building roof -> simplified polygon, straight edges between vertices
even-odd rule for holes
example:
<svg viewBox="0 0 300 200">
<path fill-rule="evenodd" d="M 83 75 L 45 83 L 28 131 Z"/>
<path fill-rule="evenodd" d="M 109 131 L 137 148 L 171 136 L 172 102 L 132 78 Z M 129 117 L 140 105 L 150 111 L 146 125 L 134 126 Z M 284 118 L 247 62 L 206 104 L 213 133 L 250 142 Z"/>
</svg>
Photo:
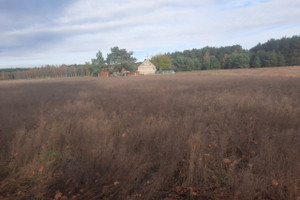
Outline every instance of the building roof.
<svg viewBox="0 0 300 200">
<path fill-rule="evenodd" d="M 152 63 L 149 61 L 151 60 L 145 59 L 143 63 L 142 62 L 140 66 L 139 64 L 139 67 L 144 66 L 152 66 L 153 68 L 153 65 L 156 69 L 156 66 Z"/>
<path fill-rule="evenodd" d="M 139 70 L 140 74 L 145 74 L 143 75 L 150 74 L 155 74 L 156 70 L 156 66 L 153 64 L 147 59 L 145 59 L 143 63 L 138 66 L 138 72 Z"/>
</svg>

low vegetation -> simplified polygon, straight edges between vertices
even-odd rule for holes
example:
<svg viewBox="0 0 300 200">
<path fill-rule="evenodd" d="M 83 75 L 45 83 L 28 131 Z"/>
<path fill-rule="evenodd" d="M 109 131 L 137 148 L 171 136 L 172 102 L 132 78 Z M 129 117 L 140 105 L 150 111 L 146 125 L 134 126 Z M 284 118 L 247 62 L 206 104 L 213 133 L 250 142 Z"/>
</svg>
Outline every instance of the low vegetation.
<svg viewBox="0 0 300 200">
<path fill-rule="evenodd" d="M 190 72 L 167 75 L 110 78 L 104 79 L 86 78 L 53 79 L 18 81 L 0 81 L 0 199 L 177 199 L 294 199 L 299 198 L 300 176 L 299 166 L 300 98 L 300 67 L 287 67 L 268 70 L 264 69 L 234 70 L 203 72 Z M 281 73 L 273 74 L 277 69 Z"/>
</svg>

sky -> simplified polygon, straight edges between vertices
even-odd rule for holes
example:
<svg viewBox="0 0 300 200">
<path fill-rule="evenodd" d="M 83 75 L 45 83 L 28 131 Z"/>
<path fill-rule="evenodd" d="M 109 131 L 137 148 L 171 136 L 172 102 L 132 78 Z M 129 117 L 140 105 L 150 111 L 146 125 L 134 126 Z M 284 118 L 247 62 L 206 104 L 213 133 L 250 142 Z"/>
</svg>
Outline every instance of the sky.
<svg viewBox="0 0 300 200">
<path fill-rule="evenodd" d="M 99 50 L 103 53 L 104 57 L 110 52 L 110 48 L 116 46 L 134 52 L 133 56 L 142 62 L 147 56 L 152 57 L 157 54 L 210 46 L 219 47 L 239 44 L 247 50 L 260 43 L 264 43 L 272 38 L 278 39 L 295 35 L 300 35 L 300 0 L 171 0 L 43 0 L 0 0 L 0 68 L 23 67 L 39 67 L 43 65 L 80 64 L 91 61 Z"/>
</svg>

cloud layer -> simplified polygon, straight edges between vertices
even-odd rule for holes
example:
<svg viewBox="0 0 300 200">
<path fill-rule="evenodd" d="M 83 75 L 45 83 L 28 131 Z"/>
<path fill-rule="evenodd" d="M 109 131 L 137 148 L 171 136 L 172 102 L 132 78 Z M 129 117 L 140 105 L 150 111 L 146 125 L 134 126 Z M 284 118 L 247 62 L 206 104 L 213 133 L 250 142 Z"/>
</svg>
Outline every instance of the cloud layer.
<svg viewBox="0 0 300 200">
<path fill-rule="evenodd" d="M 152 1 L 140 0 L 106 0 L 102 1 L 92 0 L 63 1 L 59 0 L 29 0 L 25 1 L 9 0 L 0 0 L 0 67 L 21 66 L 39 66 L 43 64 L 82 63 L 91 59 L 99 49 L 106 55 L 112 46 L 118 46 L 134 52 L 136 57 L 141 60 L 148 55 L 192 48 L 200 48 L 206 46 L 220 46 L 240 44 L 245 48 L 250 48 L 260 42 L 264 42 L 269 39 L 295 35 L 300 33 L 299 13 L 300 1 L 290 0 L 256 0 L 252 1 L 244 0 L 237 1 L 233 0 L 226 1 L 220 0 L 156 0 Z"/>
</svg>

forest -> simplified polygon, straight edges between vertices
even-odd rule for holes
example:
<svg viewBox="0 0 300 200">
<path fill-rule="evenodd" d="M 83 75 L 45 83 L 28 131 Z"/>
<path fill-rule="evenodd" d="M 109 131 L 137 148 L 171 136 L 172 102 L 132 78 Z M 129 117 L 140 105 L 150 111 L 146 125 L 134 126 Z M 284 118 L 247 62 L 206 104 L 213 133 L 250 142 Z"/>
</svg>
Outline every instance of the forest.
<svg viewBox="0 0 300 200">
<path fill-rule="evenodd" d="M 239 68 L 252 68 L 282 66 L 291 66 L 300 65 L 300 36 L 297 35 L 289 38 L 287 36 L 280 39 L 271 39 L 265 43 L 260 43 L 249 50 L 243 49 L 241 45 L 237 45 L 222 47 L 211 47 L 207 46 L 200 49 L 194 49 L 154 55 L 150 60 L 157 68 L 159 70 L 189 71 L 196 70 L 228 69 Z M 140 63 L 133 56 L 133 52 L 117 47 L 113 47 L 105 60 L 101 51 L 97 51 L 96 58 L 91 58 L 91 62 L 87 62 L 84 64 L 62 65 L 58 66 L 54 65 L 47 65 L 36 68 L 22 68 L 0 69 L 0 80 L 19 79 L 32 79 L 37 78 L 60 77 L 96 76 L 97 76 L 100 71 L 120 71 L 124 69 L 128 71 L 136 71 L 137 67 Z"/>
<path fill-rule="evenodd" d="M 300 36 L 294 36 L 290 38 L 283 38 L 278 40 L 272 39 L 267 42 L 263 44 L 259 44 L 249 50 L 243 49 L 240 45 L 236 45 L 225 47 L 215 48 L 217 47 L 206 47 L 199 49 L 186 50 L 182 52 L 177 52 L 165 54 L 170 57 L 172 62 L 172 67 L 177 71 L 203 70 L 212 69 L 220 69 L 243 68 L 249 68 L 279 66 L 289 66 L 300 65 Z"/>
</svg>

